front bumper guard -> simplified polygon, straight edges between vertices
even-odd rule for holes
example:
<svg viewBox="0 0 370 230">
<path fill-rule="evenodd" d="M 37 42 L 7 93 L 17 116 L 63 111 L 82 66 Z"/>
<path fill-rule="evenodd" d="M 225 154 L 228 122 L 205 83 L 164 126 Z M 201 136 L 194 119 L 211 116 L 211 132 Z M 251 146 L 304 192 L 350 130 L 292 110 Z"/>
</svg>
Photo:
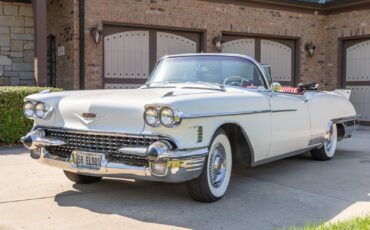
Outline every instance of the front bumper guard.
<svg viewBox="0 0 370 230">
<path fill-rule="evenodd" d="M 111 161 L 103 154 L 99 169 L 91 169 L 79 168 L 73 160 L 72 153 L 69 158 L 63 158 L 49 153 L 45 147 L 54 146 L 61 146 L 65 144 L 63 141 L 50 138 L 42 137 L 42 132 L 35 130 L 23 138 L 24 145 L 31 151 L 31 156 L 37 159 L 41 163 L 75 173 L 92 176 L 121 178 L 151 181 L 155 181 L 173 183 L 178 183 L 188 181 L 199 177 L 203 169 L 205 159 L 208 154 L 208 148 L 203 148 L 169 151 L 160 157 L 161 162 L 165 162 L 166 166 L 165 174 L 161 175 L 157 175 L 153 173 L 151 169 L 153 162 L 149 162 L 149 166 L 134 166 L 115 161 Z M 37 143 L 29 142 L 30 140 L 29 136 L 32 136 Z M 137 150 L 141 155 L 142 149 L 138 148 Z M 28 143 L 24 141 L 28 139 Z"/>
</svg>

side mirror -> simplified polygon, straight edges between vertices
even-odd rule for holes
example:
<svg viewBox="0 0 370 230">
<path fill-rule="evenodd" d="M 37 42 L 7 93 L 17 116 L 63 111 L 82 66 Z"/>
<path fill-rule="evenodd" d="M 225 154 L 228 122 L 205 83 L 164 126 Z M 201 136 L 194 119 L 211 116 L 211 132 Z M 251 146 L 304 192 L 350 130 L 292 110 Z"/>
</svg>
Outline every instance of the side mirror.
<svg viewBox="0 0 370 230">
<path fill-rule="evenodd" d="M 276 82 L 273 82 L 271 85 L 271 90 L 275 92 L 279 92 L 280 91 L 282 87 L 280 83 Z"/>
</svg>

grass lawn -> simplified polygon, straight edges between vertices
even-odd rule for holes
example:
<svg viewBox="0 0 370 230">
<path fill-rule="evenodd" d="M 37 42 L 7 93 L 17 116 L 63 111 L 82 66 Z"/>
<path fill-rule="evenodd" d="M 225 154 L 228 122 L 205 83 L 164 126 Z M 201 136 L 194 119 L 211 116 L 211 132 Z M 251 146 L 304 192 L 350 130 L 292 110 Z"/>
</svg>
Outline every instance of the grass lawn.
<svg viewBox="0 0 370 230">
<path fill-rule="evenodd" d="M 310 224 L 303 227 L 291 227 L 286 229 L 289 230 L 370 230 L 370 216 L 366 217 L 356 218 L 350 220 L 331 224 L 322 224 L 320 225 Z"/>
</svg>

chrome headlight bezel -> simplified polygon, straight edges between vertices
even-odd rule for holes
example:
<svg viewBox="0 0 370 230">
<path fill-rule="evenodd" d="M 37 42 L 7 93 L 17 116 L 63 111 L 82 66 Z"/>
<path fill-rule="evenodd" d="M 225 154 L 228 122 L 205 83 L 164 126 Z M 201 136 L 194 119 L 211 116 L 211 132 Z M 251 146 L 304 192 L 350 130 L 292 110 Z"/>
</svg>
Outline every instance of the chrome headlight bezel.
<svg viewBox="0 0 370 230">
<path fill-rule="evenodd" d="M 32 118 L 34 115 L 34 104 L 32 102 L 28 101 L 26 101 L 23 105 L 23 114 L 28 118 Z"/>
<path fill-rule="evenodd" d="M 157 109 L 153 107 L 149 107 L 145 109 L 144 114 L 144 120 L 146 124 L 150 126 L 155 127 L 159 126 L 160 123 L 159 118 L 159 114 Z M 151 122 L 148 119 L 148 114 L 152 112 L 154 114 L 154 116 L 153 114 L 155 120 Z"/>
<path fill-rule="evenodd" d="M 50 106 L 43 102 L 27 100 L 27 101 L 24 102 L 23 108 L 23 112 L 26 117 L 30 119 L 38 119 L 42 120 L 44 119 L 52 112 L 53 108 L 54 107 Z M 26 109 L 27 107 L 27 110 L 33 110 L 31 115 L 30 111 L 27 114 Z"/>
<path fill-rule="evenodd" d="M 174 112 L 173 110 L 167 107 L 163 107 L 159 112 L 159 117 L 160 123 L 164 126 L 169 127 L 173 125 L 175 117 Z"/>
<path fill-rule="evenodd" d="M 34 109 L 34 113 L 37 118 L 42 119 L 44 118 L 47 111 L 46 110 L 45 104 L 40 102 L 39 102 L 35 104 Z"/>
<path fill-rule="evenodd" d="M 181 123 L 182 119 L 182 113 L 176 109 L 170 106 L 166 105 L 147 105 L 146 107 L 145 105 L 144 119 L 146 124 L 152 127 L 157 127 L 161 126 L 161 125 L 165 127 L 170 128 L 177 126 Z M 147 111 L 156 111 L 157 117 L 157 121 L 155 124 L 151 124 L 151 123 L 147 121 L 146 117 Z M 167 111 L 167 115 L 170 114 L 170 121 L 165 121 L 165 120 L 164 115 L 165 117 Z"/>
</svg>

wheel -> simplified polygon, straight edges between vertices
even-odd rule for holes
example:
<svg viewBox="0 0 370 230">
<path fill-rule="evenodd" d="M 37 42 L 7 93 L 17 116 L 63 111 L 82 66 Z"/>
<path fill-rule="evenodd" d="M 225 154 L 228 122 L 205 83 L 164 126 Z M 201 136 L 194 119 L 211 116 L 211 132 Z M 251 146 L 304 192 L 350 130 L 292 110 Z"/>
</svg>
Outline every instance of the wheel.
<svg viewBox="0 0 370 230">
<path fill-rule="evenodd" d="M 218 200 L 223 197 L 228 187 L 231 175 L 232 165 L 232 152 L 230 142 L 225 132 L 220 129 L 215 134 L 209 147 L 210 151 L 208 156 L 205 161 L 202 173 L 199 177 L 191 181 L 187 182 L 188 191 L 193 199 L 198 201 L 205 202 L 214 202 Z"/>
<path fill-rule="evenodd" d="M 326 161 L 332 159 L 335 153 L 337 144 L 337 128 L 335 124 L 333 124 L 325 137 L 324 145 L 320 148 L 319 149 L 311 150 L 311 154 L 313 159 L 321 161 Z"/>
<path fill-rule="evenodd" d="M 98 182 L 101 180 L 101 177 L 88 176 L 74 173 L 67 171 L 64 170 L 64 172 L 67 178 L 73 182 L 81 184 L 88 184 Z"/>
</svg>

